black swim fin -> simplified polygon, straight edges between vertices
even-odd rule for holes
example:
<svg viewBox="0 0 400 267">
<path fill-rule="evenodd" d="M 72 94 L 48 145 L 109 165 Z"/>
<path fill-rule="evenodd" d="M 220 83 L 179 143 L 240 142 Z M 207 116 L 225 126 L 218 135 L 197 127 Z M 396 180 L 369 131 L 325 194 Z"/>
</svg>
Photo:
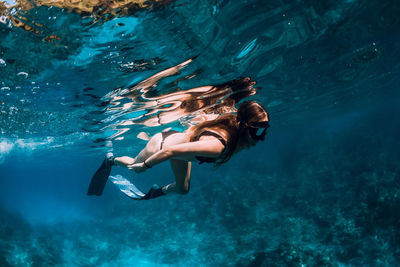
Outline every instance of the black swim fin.
<svg viewBox="0 0 400 267">
<path fill-rule="evenodd" d="M 88 189 L 87 195 L 95 195 L 99 196 L 103 194 L 102 193 L 104 189 L 109 176 L 111 172 L 112 162 L 108 156 L 103 162 L 102 164 L 93 176 Z"/>
<path fill-rule="evenodd" d="M 162 188 L 157 185 L 153 185 L 153 186 L 147 194 L 144 193 L 140 190 L 132 183 L 127 179 L 120 175 L 115 175 L 117 176 L 110 176 L 110 181 L 116 185 L 120 190 L 121 191 L 130 198 L 136 200 L 147 200 L 155 198 L 161 196 L 166 194 L 162 192 Z"/>
<path fill-rule="evenodd" d="M 157 185 L 153 185 L 153 186 L 146 195 L 141 199 L 146 200 L 147 200 L 159 197 L 165 195 L 165 194 L 162 190 L 162 188 Z"/>
</svg>

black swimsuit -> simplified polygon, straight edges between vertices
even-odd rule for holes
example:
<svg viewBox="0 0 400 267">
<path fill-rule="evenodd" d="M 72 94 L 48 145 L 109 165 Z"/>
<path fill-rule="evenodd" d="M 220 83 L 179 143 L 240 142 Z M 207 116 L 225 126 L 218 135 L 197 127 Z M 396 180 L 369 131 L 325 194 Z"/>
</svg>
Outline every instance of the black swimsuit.
<svg viewBox="0 0 400 267">
<path fill-rule="evenodd" d="M 224 148 L 224 149 L 221 154 L 225 151 L 226 146 L 226 142 L 221 136 L 216 133 L 209 131 L 206 130 L 199 135 L 198 139 L 202 136 L 213 136 L 215 137 L 223 144 Z M 205 157 L 199 156 L 195 156 L 195 157 L 199 162 L 199 164 L 206 163 L 215 163 L 218 158 Z"/>
</svg>

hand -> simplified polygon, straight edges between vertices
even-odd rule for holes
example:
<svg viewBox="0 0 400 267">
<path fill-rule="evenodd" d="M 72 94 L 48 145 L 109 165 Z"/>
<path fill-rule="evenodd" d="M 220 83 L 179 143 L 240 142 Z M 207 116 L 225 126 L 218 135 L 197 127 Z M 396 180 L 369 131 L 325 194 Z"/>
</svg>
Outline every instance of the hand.
<svg viewBox="0 0 400 267">
<path fill-rule="evenodd" d="M 133 170 L 137 173 L 145 172 L 144 171 L 148 168 L 144 165 L 143 161 L 142 163 L 137 163 L 131 164 L 127 166 L 128 169 Z"/>
</svg>

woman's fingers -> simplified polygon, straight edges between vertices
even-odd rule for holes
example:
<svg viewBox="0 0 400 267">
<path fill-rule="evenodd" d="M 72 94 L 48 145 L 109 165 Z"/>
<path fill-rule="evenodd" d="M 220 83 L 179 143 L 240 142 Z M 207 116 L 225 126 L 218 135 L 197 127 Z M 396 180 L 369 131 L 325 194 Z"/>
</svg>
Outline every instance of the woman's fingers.
<svg viewBox="0 0 400 267">
<path fill-rule="evenodd" d="M 131 164 L 126 167 L 130 170 L 136 171 L 134 172 L 139 173 L 145 171 L 147 169 L 144 165 L 144 163 L 134 163 L 136 164 Z"/>
</svg>

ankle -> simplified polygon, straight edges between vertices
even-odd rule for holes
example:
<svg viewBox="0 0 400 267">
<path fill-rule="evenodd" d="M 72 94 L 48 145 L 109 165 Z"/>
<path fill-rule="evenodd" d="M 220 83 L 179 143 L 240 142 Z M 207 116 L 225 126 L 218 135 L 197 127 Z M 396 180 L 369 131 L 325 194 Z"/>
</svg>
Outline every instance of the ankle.
<svg viewBox="0 0 400 267">
<path fill-rule="evenodd" d="M 113 155 L 114 154 L 110 152 L 109 153 L 108 152 L 106 156 L 107 162 L 111 165 L 115 165 L 115 158 L 117 158 Z"/>
</svg>

